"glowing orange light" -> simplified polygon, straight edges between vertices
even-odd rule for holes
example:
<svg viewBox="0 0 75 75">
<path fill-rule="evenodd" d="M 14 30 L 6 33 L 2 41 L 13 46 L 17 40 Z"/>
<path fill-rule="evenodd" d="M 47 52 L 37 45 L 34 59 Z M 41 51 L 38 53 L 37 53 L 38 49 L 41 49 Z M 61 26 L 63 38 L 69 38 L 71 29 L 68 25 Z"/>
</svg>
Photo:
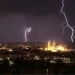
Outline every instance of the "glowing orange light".
<svg viewBox="0 0 75 75">
<path fill-rule="evenodd" d="M 58 50 L 62 51 L 66 51 L 67 50 L 64 46 L 60 45 L 56 46 L 55 40 L 51 45 L 51 42 L 49 40 L 47 46 L 44 50 L 48 51 L 57 52 Z"/>
<path fill-rule="evenodd" d="M 65 48 L 61 45 L 60 44 L 57 48 L 57 50 L 65 51 Z"/>
</svg>

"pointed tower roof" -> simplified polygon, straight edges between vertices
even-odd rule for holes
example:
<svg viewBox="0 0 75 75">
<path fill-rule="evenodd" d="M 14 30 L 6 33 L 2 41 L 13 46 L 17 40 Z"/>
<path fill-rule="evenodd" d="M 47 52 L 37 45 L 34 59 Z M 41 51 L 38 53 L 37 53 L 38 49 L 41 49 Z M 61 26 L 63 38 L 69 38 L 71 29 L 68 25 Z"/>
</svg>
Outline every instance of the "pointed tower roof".
<svg viewBox="0 0 75 75">
<path fill-rule="evenodd" d="M 51 44 L 50 40 L 49 39 L 48 44 Z"/>
<path fill-rule="evenodd" d="M 56 43 L 57 42 L 53 41 L 52 45 L 56 45 Z"/>
</svg>

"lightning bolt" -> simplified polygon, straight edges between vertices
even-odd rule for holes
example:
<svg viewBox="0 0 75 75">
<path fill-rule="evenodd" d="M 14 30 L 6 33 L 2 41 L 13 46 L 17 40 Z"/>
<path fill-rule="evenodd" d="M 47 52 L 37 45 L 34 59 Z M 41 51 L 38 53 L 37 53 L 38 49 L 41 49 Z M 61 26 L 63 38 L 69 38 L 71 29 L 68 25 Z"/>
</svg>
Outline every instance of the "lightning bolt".
<svg viewBox="0 0 75 75">
<path fill-rule="evenodd" d="M 32 31 L 30 30 L 33 28 L 28 28 L 24 26 L 25 30 L 25 42 L 27 42 L 27 34 Z"/>
<path fill-rule="evenodd" d="M 64 35 L 64 30 L 65 28 L 69 28 L 71 31 L 71 41 L 74 42 L 74 38 L 75 38 L 74 34 L 75 30 L 74 28 L 75 26 L 74 27 L 70 26 L 66 15 L 64 11 L 63 12 L 64 4 L 64 0 L 62 0 L 62 6 L 60 12 L 61 13 L 63 14 L 65 20 L 62 25 L 59 26 L 63 26 L 63 33 Z M 66 27 L 65 25 L 66 23 Z"/>
<path fill-rule="evenodd" d="M 27 42 L 27 37 L 28 33 L 30 33 L 35 22 L 33 19 L 33 23 L 31 27 L 25 27 L 23 23 L 23 27 L 25 28 L 24 32 L 25 42 Z"/>
</svg>

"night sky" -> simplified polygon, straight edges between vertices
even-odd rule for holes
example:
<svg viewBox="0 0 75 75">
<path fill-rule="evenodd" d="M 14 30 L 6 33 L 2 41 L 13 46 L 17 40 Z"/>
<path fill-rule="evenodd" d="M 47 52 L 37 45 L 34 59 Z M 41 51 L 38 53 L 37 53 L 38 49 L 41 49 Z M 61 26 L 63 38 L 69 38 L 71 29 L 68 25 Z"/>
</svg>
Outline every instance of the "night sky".
<svg viewBox="0 0 75 75">
<path fill-rule="evenodd" d="M 32 27 L 32 31 L 29 33 L 28 34 L 28 42 L 44 42 L 49 40 L 53 41 L 54 40 L 60 42 L 71 41 L 70 39 L 71 31 L 68 27 L 65 31 L 65 33 L 66 34 L 62 35 L 62 27 L 57 27 L 57 26 L 62 24 L 64 20 L 64 18 L 62 14 L 60 16 L 59 12 L 62 6 L 62 3 L 61 5 L 62 0 L 0 0 L 0 42 L 23 42 L 25 41 L 24 36 L 24 29 L 23 24 L 27 27 Z M 67 16 L 69 23 L 71 26 L 75 26 L 75 0 L 65 0 L 65 6 L 64 10 Z"/>
</svg>

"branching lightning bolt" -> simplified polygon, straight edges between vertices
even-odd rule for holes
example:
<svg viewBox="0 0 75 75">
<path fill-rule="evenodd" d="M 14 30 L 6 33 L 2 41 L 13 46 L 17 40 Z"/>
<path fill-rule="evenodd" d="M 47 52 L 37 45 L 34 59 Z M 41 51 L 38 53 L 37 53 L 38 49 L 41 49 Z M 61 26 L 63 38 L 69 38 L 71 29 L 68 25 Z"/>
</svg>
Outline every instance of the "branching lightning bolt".
<svg viewBox="0 0 75 75">
<path fill-rule="evenodd" d="M 64 33 L 64 29 L 67 28 L 71 29 L 71 33 L 72 31 L 71 36 L 71 41 L 74 42 L 74 38 L 75 38 L 74 34 L 75 30 L 74 28 L 75 26 L 74 27 L 70 26 L 66 15 L 64 11 L 63 12 L 64 4 L 64 0 L 62 0 L 62 6 L 60 12 L 61 13 L 62 13 L 65 19 L 65 20 L 62 25 L 59 26 L 63 26 L 63 35 Z M 67 24 L 66 25 L 66 26 L 63 25 Z"/>
<path fill-rule="evenodd" d="M 25 31 L 25 42 L 27 42 L 27 34 L 32 31 L 30 30 L 33 28 L 26 28 L 24 25 Z"/>
</svg>

